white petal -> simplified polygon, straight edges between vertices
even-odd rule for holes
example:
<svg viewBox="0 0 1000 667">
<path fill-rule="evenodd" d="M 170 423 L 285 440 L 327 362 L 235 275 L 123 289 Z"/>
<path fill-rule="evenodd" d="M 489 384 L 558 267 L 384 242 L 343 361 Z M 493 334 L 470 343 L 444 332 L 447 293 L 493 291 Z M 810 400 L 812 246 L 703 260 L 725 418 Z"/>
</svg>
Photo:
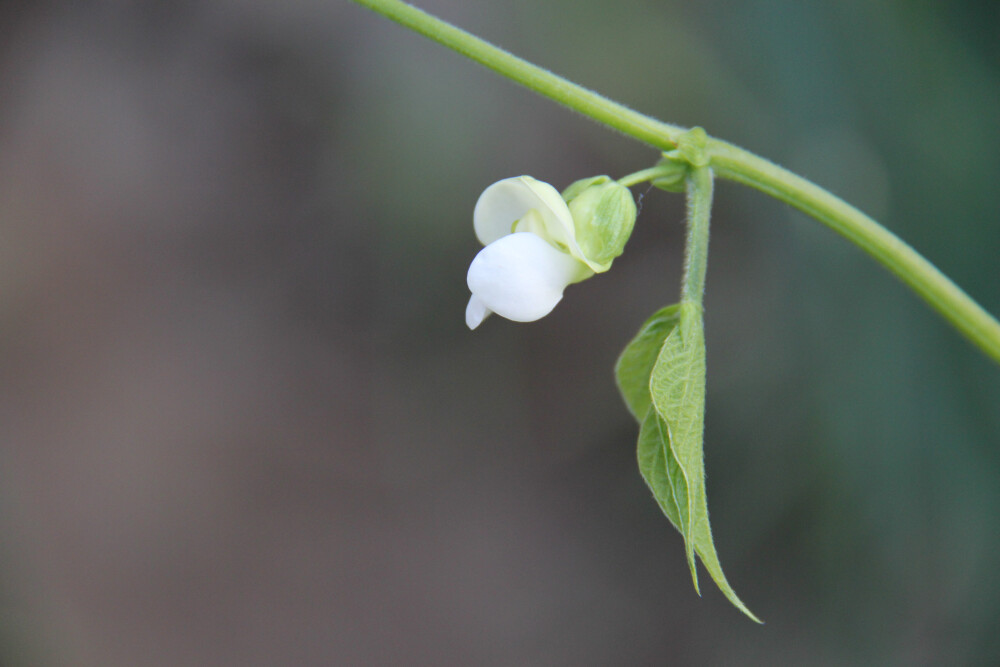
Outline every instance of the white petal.
<svg viewBox="0 0 1000 667">
<path fill-rule="evenodd" d="M 569 246 L 575 245 L 575 233 L 573 219 L 568 207 L 557 190 L 552 186 L 528 176 L 520 176 L 499 181 L 486 188 L 477 202 L 474 212 L 474 226 L 477 237 L 483 245 L 487 245 L 504 236 L 511 234 L 514 223 L 524 217 L 529 211 L 534 210 L 541 216 L 547 236 L 553 241 Z"/>
<path fill-rule="evenodd" d="M 534 234 L 522 232 L 505 236 L 487 246 L 474 258 L 469 270 L 467 280 L 474 299 L 478 299 L 485 308 L 513 321 L 524 322 L 537 320 L 550 312 L 561 299 L 563 291 L 567 285 L 580 279 L 581 275 L 591 273 L 586 265 L 567 254 L 559 251 L 542 238 Z M 473 306 L 471 299 L 466 319 Z"/>
<path fill-rule="evenodd" d="M 470 299 L 466 311 L 466 324 L 470 330 L 476 329 L 491 313 L 484 303 L 474 294 Z"/>
</svg>

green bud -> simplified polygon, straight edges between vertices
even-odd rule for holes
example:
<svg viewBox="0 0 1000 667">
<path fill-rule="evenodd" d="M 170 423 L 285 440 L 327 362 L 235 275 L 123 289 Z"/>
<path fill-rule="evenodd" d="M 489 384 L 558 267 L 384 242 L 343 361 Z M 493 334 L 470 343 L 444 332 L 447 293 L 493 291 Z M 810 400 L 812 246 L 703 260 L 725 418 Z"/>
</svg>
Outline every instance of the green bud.
<svg viewBox="0 0 1000 667">
<path fill-rule="evenodd" d="M 665 152 L 655 166 L 663 173 L 650 181 L 652 185 L 660 189 L 672 192 L 682 192 L 686 189 L 685 181 L 690 165 L 678 150 Z"/>
<path fill-rule="evenodd" d="M 622 254 L 625 245 L 631 234 L 637 215 L 635 202 L 629 189 L 608 176 L 597 176 L 575 182 L 562 193 L 573 217 L 577 244 L 583 256 L 579 258 L 595 272 L 603 272 L 609 269 L 614 258 Z"/>
<path fill-rule="evenodd" d="M 693 127 L 678 138 L 677 148 L 684 157 L 692 166 L 699 167 L 703 167 L 708 166 L 710 161 L 707 149 L 708 136 L 704 129 L 700 127 Z"/>
<path fill-rule="evenodd" d="M 708 166 L 710 159 L 707 148 L 708 136 L 704 129 L 700 127 L 693 127 L 678 138 L 676 149 L 662 154 L 662 158 L 657 162 L 656 167 L 662 173 L 655 178 L 651 179 L 651 184 L 660 189 L 675 192 L 683 192 L 686 187 L 685 180 L 691 166 L 698 167 Z"/>
</svg>

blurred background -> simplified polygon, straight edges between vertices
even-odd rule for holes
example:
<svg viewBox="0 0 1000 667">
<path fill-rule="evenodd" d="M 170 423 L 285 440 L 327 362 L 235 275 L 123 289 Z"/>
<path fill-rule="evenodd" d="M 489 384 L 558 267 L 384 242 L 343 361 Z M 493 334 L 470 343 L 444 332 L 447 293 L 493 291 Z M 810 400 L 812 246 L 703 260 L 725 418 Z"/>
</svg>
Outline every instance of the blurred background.
<svg viewBox="0 0 1000 667">
<path fill-rule="evenodd" d="M 646 192 L 635 234 L 613 271 L 571 288 L 552 315 L 527 326 L 492 318 L 472 334 L 464 327 L 465 271 L 476 250 L 471 211 L 483 187 L 524 172 L 558 186 L 601 172 L 620 176 L 655 162 L 656 152 L 564 110 L 345 0 L 52 1 L 0 3 L 0 665 L 329 665 L 998 664 L 1000 647 L 1000 371 L 871 259 L 815 222 L 760 194 L 725 182 L 718 189 L 706 303 L 709 379 L 706 449 L 709 501 L 720 558 L 737 592 L 767 625 L 752 625 L 704 577 L 702 600 L 693 592 L 680 541 L 636 472 L 634 426 L 612 383 L 615 357 L 650 312 L 677 298 L 683 237 L 682 197 Z M 786 165 L 869 212 L 931 259 L 991 312 L 1000 314 L 1000 3 L 985 1 L 515 0 L 422 0 L 420 6 L 565 76 L 666 121 L 695 125 Z"/>
</svg>

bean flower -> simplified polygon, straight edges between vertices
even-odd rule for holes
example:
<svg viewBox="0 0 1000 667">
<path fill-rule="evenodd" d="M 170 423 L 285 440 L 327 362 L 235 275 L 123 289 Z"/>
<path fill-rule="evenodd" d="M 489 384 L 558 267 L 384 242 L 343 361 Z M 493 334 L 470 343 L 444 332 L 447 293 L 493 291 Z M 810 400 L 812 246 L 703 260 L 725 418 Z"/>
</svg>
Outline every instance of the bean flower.
<svg viewBox="0 0 1000 667">
<path fill-rule="evenodd" d="M 473 218 L 476 236 L 484 246 L 470 265 L 467 282 L 472 295 L 466 310 L 466 324 L 475 330 L 492 312 L 516 322 L 530 322 L 545 316 L 559 303 L 567 286 L 607 270 L 614 258 L 620 255 L 634 223 L 636 214 L 634 202 L 627 189 L 605 175 L 578 181 L 561 194 L 552 186 L 527 175 L 497 181 L 484 191 L 475 206 Z"/>
</svg>

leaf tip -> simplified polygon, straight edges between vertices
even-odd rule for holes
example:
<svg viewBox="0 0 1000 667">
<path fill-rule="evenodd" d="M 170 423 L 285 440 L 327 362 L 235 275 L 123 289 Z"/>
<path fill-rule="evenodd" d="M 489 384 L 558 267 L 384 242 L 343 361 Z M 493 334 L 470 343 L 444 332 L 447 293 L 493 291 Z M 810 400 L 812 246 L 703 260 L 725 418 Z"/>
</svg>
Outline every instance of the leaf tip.
<svg viewBox="0 0 1000 667">
<path fill-rule="evenodd" d="M 726 598 L 739 610 L 756 623 L 760 625 L 764 625 L 764 622 L 748 609 L 744 603 L 738 598 L 733 590 L 727 584 L 725 588 L 720 587 Z"/>
<path fill-rule="evenodd" d="M 697 565 L 694 553 L 694 548 L 687 549 L 687 557 L 690 570 L 695 591 L 700 598 L 701 596 L 699 581 L 697 571 Z"/>
</svg>

